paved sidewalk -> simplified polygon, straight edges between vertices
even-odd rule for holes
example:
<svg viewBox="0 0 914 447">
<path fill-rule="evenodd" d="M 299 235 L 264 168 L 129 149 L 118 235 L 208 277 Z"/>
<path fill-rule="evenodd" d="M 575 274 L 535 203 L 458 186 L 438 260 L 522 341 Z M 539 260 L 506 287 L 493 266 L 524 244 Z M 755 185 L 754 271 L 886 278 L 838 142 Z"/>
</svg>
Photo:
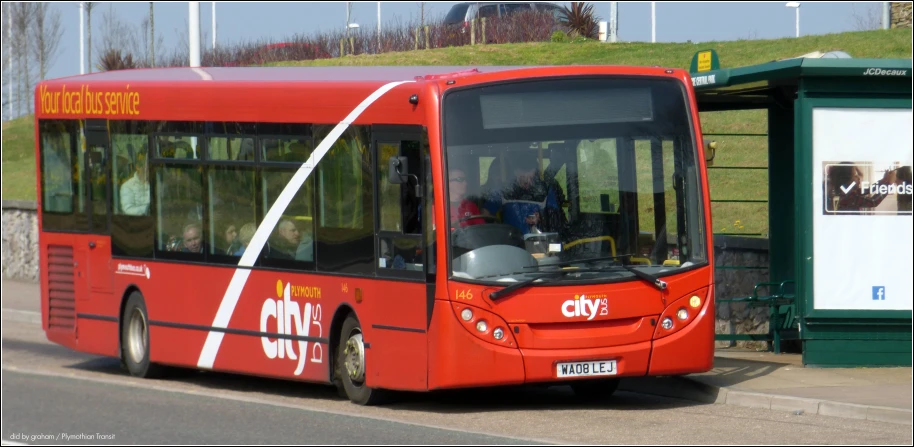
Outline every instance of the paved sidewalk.
<svg viewBox="0 0 914 447">
<path fill-rule="evenodd" d="M 912 367 L 884 368 L 805 368 L 799 354 L 779 354 L 733 349 L 717 349 L 714 368 L 706 373 L 676 377 L 624 379 L 619 389 L 699 401 L 805 413 L 912 425 Z"/>
</svg>

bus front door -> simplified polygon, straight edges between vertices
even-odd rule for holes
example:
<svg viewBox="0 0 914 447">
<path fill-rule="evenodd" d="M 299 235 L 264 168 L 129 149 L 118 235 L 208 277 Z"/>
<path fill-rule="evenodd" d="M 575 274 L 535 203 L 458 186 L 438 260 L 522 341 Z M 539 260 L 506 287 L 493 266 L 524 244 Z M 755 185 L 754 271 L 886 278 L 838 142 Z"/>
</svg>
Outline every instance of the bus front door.
<svg viewBox="0 0 914 447">
<path fill-rule="evenodd" d="M 117 354 L 117 315 L 112 315 L 112 310 L 119 307 L 113 304 L 112 287 L 111 250 L 109 226 L 109 143 L 106 120 L 85 120 L 83 130 L 84 140 L 78 149 L 81 161 L 80 191 L 81 211 L 88 222 L 88 232 L 75 236 L 73 242 L 77 273 L 81 278 L 76 282 L 77 342 L 83 351 L 105 355 Z"/>
<path fill-rule="evenodd" d="M 83 178 L 88 182 L 86 189 L 88 197 L 87 208 L 90 229 L 86 242 L 88 253 L 89 299 L 99 294 L 108 295 L 112 294 L 111 247 L 109 225 L 109 169 L 109 137 L 105 120 L 87 120 L 85 129 L 86 147 L 86 174 Z"/>
</svg>

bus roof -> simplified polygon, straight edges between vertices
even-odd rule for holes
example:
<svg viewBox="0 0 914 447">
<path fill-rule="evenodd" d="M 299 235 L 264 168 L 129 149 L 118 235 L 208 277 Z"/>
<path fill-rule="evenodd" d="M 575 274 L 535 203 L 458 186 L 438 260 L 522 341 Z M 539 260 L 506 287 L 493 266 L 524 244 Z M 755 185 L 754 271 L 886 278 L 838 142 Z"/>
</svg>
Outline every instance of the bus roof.
<svg viewBox="0 0 914 447">
<path fill-rule="evenodd" d="M 320 81 L 389 82 L 428 77 L 446 77 L 470 73 L 489 73 L 521 69 L 542 68 L 534 66 L 481 66 L 477 67 L 457 66 L 363 66 L 355 67 L 204 67 L 198 68 L 180 67 L 122 70 L 101 72 L 54 79 L 45 82 L 65 81 L 70 82 L 140 82 L 144 81 L 171 82 L 211 81 L 242 82 L 275 82 Z"/>
<path fill-rule="evenodd" d="M 36 87 L 36 117 L 42 119 L 66 119 L 76 117 L 142 120 L 272 122 L 339 122 L 375 92 L 391 83 L 402 84 L 391 87 L 400 92 L 375 99 L 371 111 L 367 111 L 359 118 L 367 122 L 384 120 L 390 124 L 414 124 L 425 119 L 421 108 L 401 106 L 411 103 L 401 93 L 417 94 L 424 85 L 457 78 L 482 80 L 597 73 L 679 77 L 685 83 L 689 75 L 682 69 L 673 70 L 656 67 L 594 66 L 404 66 L 326 67 L 176 67 L 109 71 L 42 81 Z"/>
<path fill-rule="evenodd" d="M 47 84 L 74 82 L 93 83 L 98 82 L 184 82 L 205 81 L 228 82 L 365 82 L 369 83 L 411 80 L 431 80 L 498 72 L 552 69 L 565 70 L 572 68 L 579 70 L 615 68 L 627 73 L 638 72 L 644 74 L 670 73 L 667 68 L 599 65 L 591 66 L 377 66 L 307 67 L 202 67 L 198 68 L 178 67 L 122 70 L 101 72 L 53 79 L 41 82 Z"/>
</svg>

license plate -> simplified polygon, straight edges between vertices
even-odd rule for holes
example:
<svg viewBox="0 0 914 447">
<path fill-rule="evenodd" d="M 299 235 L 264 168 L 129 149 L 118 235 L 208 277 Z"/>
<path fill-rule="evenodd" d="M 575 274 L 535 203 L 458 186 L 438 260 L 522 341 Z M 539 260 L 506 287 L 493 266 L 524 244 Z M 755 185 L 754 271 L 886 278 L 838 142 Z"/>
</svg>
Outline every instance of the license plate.
<svg viewBox="0 0 914 447">
<path fill-rule="evenodd" d="M 571 377 L 606 376 L 615 375 L 618 373 L 616 360 L 607 360 L 605 361 L 596 361 L 576 362 L 558 363 L 556 367 L 557 369 L 556 373 L 558 378 Z"/>
</svg>

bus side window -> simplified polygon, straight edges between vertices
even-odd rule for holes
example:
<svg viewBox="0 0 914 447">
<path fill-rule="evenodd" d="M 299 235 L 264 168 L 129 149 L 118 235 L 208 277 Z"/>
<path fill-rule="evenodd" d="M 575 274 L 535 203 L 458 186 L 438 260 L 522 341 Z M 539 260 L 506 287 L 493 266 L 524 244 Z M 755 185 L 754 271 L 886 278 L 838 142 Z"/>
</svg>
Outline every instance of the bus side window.
<svg viewBox="0 0 914 447">
<path fill-rule="evenodd" d="M 230 167 L 208 167 L 209 210 L 210 222 L 209 253 L 228 256 L 241 256 L 250 240 L 244 241 L 241 237 L 241 230 L 246 224 L 255 227 L 256 218 L 255 197 L 255 171 L 253 166 L 234 166 Z"/>
<path fill-rule="evenodd" d="M 173 165 L 162 164 L 155 167 L 157 188 L 156 195 L 158 251 L 193 253 L 203 254 L 204 237 L 202 225 L 202 206 L 203 200 L 202 175 L 197 166 Z"/>
<path fill-rule="evenodd" d="M 340 135 L 320 162 L 314 174 L 317 212 L 315 247 L 316 251 L 316 266 L 319 271 L 372 275 L 374 271 L 375 237 L 374 189 L 370 132 L 367 126 L 352 125 Z M 320 141 L 330 134 L 334 126 L 328 125 L 313 125 L 315 140 Z"/>
<path fill-rule="evenodd" d="M 384 174 L 378 176 L 379 216 L 378 257 L 377 268 L 382 269 L 405 270 L 419 272 L 423 271 L 424 257 L 422 250 L 420 207 L 421 199 L 416 193 L 416 180 L 421 177 L 420 141 L 404 140 L 400 141 L 377 141 L 378 164 L 377 169 Z M 406 156 L 409 173 L 415 175 L 409 177 L 408 183 L 398 184 L 391 183 L 386 174 L 387 160 L 395 156 Z"/>
<path fill-rule="evenodd" d="M 278 221 L 269 238 L 268 245 L 263 251 L 268 260 L 314 262 L 314 238 L 315 234 L 313 216 L 313 178 L 309 177 L 301 187 L 286 208 L 282 216 Z M 265 196 L 264 217 L 296 172 L 292 169 L 281 170 L 274 168 L 262 170 L 262 182 Z M 277 266 L 291 266 L 290 264 L 282 265 L 277 263 Z"/>
</svg>

